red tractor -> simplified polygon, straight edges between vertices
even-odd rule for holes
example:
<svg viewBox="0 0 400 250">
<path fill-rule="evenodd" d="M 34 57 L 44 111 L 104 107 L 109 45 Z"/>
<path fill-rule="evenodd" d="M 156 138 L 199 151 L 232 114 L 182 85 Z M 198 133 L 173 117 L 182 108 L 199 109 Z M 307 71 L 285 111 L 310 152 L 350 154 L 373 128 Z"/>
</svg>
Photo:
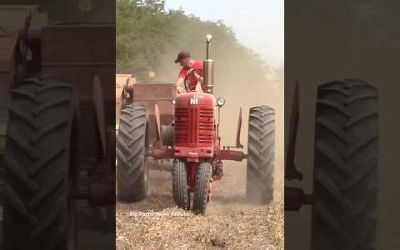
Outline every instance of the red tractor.
<svg viewBox="0 0 400 250">
<path fill-rule="evenodd" d="M 204 64 L 204 79 L 201 84 L 202 90 L 189 90 L 185 93 L 176 95 L 171 101 L 173 108 L 174 118 L 166 125 L 160 126 L 167 123 L 160 112 L 160 107 L 165 110 L 166 104 L 161 105 L 155 104 L 154 108 L 139 104 L 135 99 L 134 93 L 132 103 L 123 106 L 121 111 L 117 143 L 117 195 L 120 200 L 129 201 L 135 201 L 145 198 L 148 188 L 148 168 L 147 159 L 152 158 L 156 160 L 168 159 L 173 161 L 172 172 L 172 187 L 174 199 L 178 207 L 198 213 L 205 213 L 207 204 L 211 197 L 212 181 L 221 179 L 223 175 L 223 160 L 241 161 L 247 158 L 247 185 L 246 189 L 247 197 L 252 201 L 267 203 L 273 199 L 274 146 L 275 127 L 275 111 L 267 106 L 259 106 L 251 108 L 249 114 L 248 149 L 247 154 L 242 151 L 243 147 L 240 141 L 240 133 L 242 122 L 242 109 L 239 113 L 238 125 L 235 146 L 222 146 L 219 130 L 220 122 L 220 111 L 225 102 L 223 98 L 216 98 L 213 93 L 214 83 L 214 62 L 210 57 L 211 35 L 207 35 L 207 55 Z M 155 135 L 151 141 L 150 125 L 155 128 Z M 154 114 L 152 122 L 149 118 L 150 113 Z M 190 201 L 193 194 L 193 202 Z"/>
</svg>

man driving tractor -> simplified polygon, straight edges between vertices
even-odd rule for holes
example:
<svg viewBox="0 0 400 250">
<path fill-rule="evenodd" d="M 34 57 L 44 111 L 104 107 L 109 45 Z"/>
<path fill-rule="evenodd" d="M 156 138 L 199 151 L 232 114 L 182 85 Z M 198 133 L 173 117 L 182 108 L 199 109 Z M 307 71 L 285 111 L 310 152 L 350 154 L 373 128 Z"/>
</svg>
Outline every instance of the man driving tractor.
<svg viewBox="0 0 400 250">
<path fill-rule="evenodd" d="M 180 71 L 176 85 L 176 89 L 179 94 L 193 90 L 201 90 L 202 85 L 204 72 L 203 67 L 203 61 L 197 60 L 192 59 L 190 52 L 186 51 L 182 51 L 178 53 L 175 63 L 179 63 L 182 67 L 181 71 Z"/>
</svg>

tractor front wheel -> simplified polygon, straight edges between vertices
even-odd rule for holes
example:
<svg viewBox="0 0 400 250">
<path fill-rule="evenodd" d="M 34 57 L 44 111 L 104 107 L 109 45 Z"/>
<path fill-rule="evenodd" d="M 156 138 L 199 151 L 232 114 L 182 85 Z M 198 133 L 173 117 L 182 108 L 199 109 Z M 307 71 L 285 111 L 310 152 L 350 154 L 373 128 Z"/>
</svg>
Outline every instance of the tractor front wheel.
<svg viewBox="0 0 400 250">
<path fill-rule="evenodd" d="M 173 190 L 173 195 L 175 202 L 177 206 L 186 210 L 190 210 L 190 194 L 188 189 L 187 180 L 187 168 L 185 163 L 181 161 L 175 161 L 173 165 L 172 175 L 173 179 L 173 184 L 172 182 Z"/>
<path fill-rule="evenodd" d="M 274 162 L 275 130 L 275 111 L 271 108 L 267 106 L 258 106 L 250 109 L 249 120 L 248 143 L 247 179 L 246 188 L 246 195 L 249 201 L 259 203 L 268 203 L 273 200 L 274 174 Z"/>
<path fill-rule="evenodd" d="M 198 167 L 198 169 L 196 174 L 196 178 L 194 194 L 193 203 L 193 212 L 196 214 L 205 214 L 206 208 L 208 201 L 211 177 L 212 172 L 212 168 L 211 164 L 207 162 L 202 162 Z"/>
</svg>

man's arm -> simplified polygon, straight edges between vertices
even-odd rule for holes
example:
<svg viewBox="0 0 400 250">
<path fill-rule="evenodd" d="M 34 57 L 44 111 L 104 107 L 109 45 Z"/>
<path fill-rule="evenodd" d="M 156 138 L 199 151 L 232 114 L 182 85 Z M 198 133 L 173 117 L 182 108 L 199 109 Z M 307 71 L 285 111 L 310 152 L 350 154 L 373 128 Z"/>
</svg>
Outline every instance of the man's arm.
<svg viewBox="0 0 400 250">
<path fill-rule="evenodd" d="M 202 85 L 203 83 L 203 79 L 204 81 L 203 77 L 202 77 L 198 74 L 195 72 L 194 71 L 194 75 L 196 79 L 196 81 Z"/>
<path fill-rule="evenodd" d="M 178 94 L 186 92 L 184 86 L 184 78 L 180 76 L 177 81 L 176 86 L 176 91 L 177 89 Z"/>
</svg>

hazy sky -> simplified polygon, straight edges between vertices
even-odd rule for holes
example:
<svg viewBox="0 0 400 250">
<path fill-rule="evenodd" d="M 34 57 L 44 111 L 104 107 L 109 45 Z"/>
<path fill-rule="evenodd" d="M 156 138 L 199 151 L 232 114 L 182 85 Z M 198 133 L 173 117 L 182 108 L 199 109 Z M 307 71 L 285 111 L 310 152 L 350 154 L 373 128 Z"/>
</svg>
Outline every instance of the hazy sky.
<svg viewBox="0 0 400 250">
<path fill-rule="evenodd" d="M 245 1 L 239 0 L 166 0 L 166 5 L 167 9 L 178 9 L 182 8 L 186 13 L 195 15 L 203 20 L 210 20 L 212 21 L 223 20 L 225 24 L 231 27 L 234 31 L 242 44 L 252 49 L 257 53 L 269 64 L 278 66 L 283 65 L 284 41 L 284 0 L 249 0 Z"/>
</svg>

